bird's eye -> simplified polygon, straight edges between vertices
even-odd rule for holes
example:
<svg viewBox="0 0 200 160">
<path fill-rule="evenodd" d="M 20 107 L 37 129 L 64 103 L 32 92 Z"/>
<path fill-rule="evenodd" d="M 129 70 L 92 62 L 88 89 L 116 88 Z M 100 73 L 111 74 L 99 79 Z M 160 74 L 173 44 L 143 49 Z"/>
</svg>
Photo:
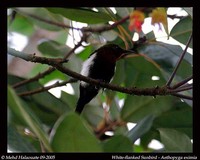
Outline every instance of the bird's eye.
<svg viewBox="0 0 200 160">
<path fill-rule="evenodd" d="M 119 49 L 119 47 L 117 46 L 115 46 L 114 49 Z"/>
</svg>

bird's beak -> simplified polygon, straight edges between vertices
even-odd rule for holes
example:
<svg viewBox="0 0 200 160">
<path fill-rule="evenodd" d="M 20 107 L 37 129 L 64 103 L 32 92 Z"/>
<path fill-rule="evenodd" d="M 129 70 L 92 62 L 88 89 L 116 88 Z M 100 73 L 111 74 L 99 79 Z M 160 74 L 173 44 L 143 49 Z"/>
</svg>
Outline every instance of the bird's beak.
<svg viewBox="0 0 200 160">
<path fill-rule="evenodd" d="M 118 60 L 124 58 L 129 55 L 134 54 L 136 54 L 136 52 L 131 50 L 124 50 L 122 55 L 118 58 Z"/>
</svg>

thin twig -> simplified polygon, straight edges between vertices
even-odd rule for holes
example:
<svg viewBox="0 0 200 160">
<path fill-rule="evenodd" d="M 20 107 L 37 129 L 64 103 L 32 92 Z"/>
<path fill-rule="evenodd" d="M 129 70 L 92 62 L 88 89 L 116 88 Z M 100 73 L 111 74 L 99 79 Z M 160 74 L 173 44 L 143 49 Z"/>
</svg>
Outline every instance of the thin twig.
<svg viewBox="0 0 200 160">
<path fill-rule="evenodd" d="M 60 82 L 58 82 L 58 81 L 52 85 L 45 87 L 43 87 L 33 90 L 21 93 L 18 94 L 18 96 L 26 96 L 33 95 L 34 94 L 43 92 L 48 90 L 54 88 L 66 85 L 66 84 L 71 83 L 77 82 L 77 80 L 75 79 L 71 79 L 66 81 Z"/>
<path fill-rule="evenodd" d="M 193 75 L 191 75 L 191 76 L 185 79 L 171 87 L 171 89 L 175 89 L 183 85 L 189 81 L 193 78 Z"/>
<path fill-rule="evenodd" d="M 171 95 L 181 98 L 191 100 L 193 100 L 193 97 L 185 95 L 184 95 L 177 93 L 172 93 Z"/>
<path fill-rule="evenodd" d="M 179 61 L 178 61 L 174 70 L 172 74 L 171 75 L 171 76 L 168 81 L 167 80 L 166 86 L 170 87 L 170 85 L 179 67 L 181 62 L 182 62 L 183 58 L 185 54 L 192 39 L 192 33 L 186 45 L 185 49 L 182 54 L 180 58 L 179 57 Z"/>
<path fill-rule="evenodd" d="M 175 93 L 184 91 L 188 90 L 193 89 L 193 86 L 184 86 L 180 87 L 176 89 L 171 90 L 170 93 Z"/>
<path fill-rule="evenodd" d="M 88 37 L 90 34 L 85 34 L 87 33 L 83 34 L 82 38 L 81 39 L 78 43 L 79 44 L 76 44 L 72 50 L 69 51 L 71 52 L 69 52 L 65 55 L 63 59 L 67 59 L 73 54 L 76 49 L 82 45 L 82 42 L 86 41 Z"/>
<path fill-rule="evenodd" d="M 14 85 L 11 86 L 14 88 L 16 88 L 31 82 L 37 81 L 39 79 L 44 77 L 48 74 L 49 74 L 55 70 L 55 68 L 49 67 L 48 69 L 41 73 L 39 73 L 35 76 L 29 79 L 24 80 L 14 84 Z"/>
</svg>

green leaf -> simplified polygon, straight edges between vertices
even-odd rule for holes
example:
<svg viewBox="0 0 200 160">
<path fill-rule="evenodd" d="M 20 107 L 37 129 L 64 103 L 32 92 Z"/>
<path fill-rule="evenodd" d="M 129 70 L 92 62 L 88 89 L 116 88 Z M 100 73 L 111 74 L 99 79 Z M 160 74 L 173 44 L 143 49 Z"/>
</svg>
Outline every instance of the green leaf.
<svg viewBox="0 0 200 160">
<path fill-rule="evenodd" d="M 65 54 L 70 50 L 69 47 L 68 47 L 65 45 L 59 43 L 53 40 L 47 40 L 42 42 L 38 45 L 38 49 L 41 53 L 42 52 L 43 55 L 53 57 L 65 56 L 63 55 Z"/>
<path fill-rule="evenodd" d="M 116 68 L 114 76 L 111 82 L 111 84 L 119 85 L 123 82 L 125 78 L 124 69 L 124 63 L 126 63 L 122 60 L 120 61 L 118 61 L 116 65 Z M 110 90 L 108 90 L 106 89 L 105 91 L 108 98 L 111 100 L 113 99 L 115 94 L 117 93 Z"/>
<path fill-rule="evenodd" d="M 41 79 L 39 80 L 40 84 L 44 85 L 45 84 L 53 80 L 64 80 L 62 81 L 67 80 L 70 78 L 68 76 L 57 70 L 54 70 L 54 71 L 47 75 Z M 32 71 L 34 70 L 35 74 L 33 75 L 35 75 L 39 72 L 36 72 L 38 68 L 39 71 L 40 65 L 37 65 L 37 67 L 36 65 Z M 43 70 L 44 72 L 47 68 Z"/>
<path fill-rule="evenodd" d="M 117 37 L 118 36 L 117 32 L 116 32 L 112 30 L 108 30 L 110 31 L 105 31 L 100 34 L 109 42 L 110 41 L 114 41 Z"/>
<path fill-rule="evenodd" d="M 38 95 L 38 94 L 27 97 L 23 97 L 20 99 L 23 99 L 26 104 L 37 117 L 42 123 L 51 128 L 54 124 L 58 117 L 64 113 L 70 110 L 70 107 L 65 103 L 61 100 L 57 98 L 48 92 L 43 92 Z M 20 87 L 15 90 L 19 93 L 20 93 L 24 92 L 38 88 L 42 87 L 41 86 L 38 82 L 33 82 L 26 85 Z M 15 116 L 12 112 L 9 112 L 9 114 L 10 122 L 13 123 L 17 124 L 24 125 L 24 121 Z M 25 79 L 21 78 L 12 75 L 8 75 L 8 80 L 9 84 L 14 84 L 23 80 Z"/>
<path fill-rule="evenodd" d="M 118 15 L 122 18 L 123 18 L 129 15 L 133 10 L 133 8 L 131 7 L 127 8 L 129 7 L 126 8 L 124 7 L 115 7 L 116 12 L 117 10 L 117 15 Z"/>
<path fill-rule="evenodd" d="M 86 46 L 84 50 L 80 52 L 77 56 L 83 60 L 83 61 L 87 59 L 92 52 L 92 48 L 94 48 L 90 45 L 88 46 Z"/>
<path fill-rule="evenodd" d="M 153 123 L 154 117 L 155 119 L 154 115 L 149 115 L 145 117 L 140 121 L 138 122 L 136 126 L 126 133 L 127 137 L 134 143 L 138 138 L 142 138 L 140 137 L 145 134 L 151 127 Z"/>
<path fill-rule="evenodd" d="M 8 24 L 9 28 L 9 31 L 14 32 L 12 31 L 16 32 L 29 36 L 33 33 L 34 29 L 33 24 L 25 17 L 18 14 L 17 14 L 13 22 L 9 25 Z"/>
<path fill-rule="evenodd" d="M 19 133 L 15 127 L 11 125 L 9 125 L 7 129 L 8 141 L 8 146 L 9 150 L 11 150 L 13 152 L 37 152 L 37 151 L 29 141 L 28 141 L 20 134 Z"/>
<path fill-rule="evenodd" d="M 160 128 L 158 129 L 160 133 L 161 141 L 164 145 L 165 146 L 165 150 L 168 152 L 192 152 L 192 145 L 191 141 L 189 137 L 183 133 L 175 130 L 174 129 Z"/>
<path fill-rule="evenodd" d="M 173 109 L 166 112 L 161 115 L 155 119 L 154 123 L 154 127 L 157 128 L 167 128 L 174 129 L 178 131 L 182 132 L 186 134 L 191 138 L 192 138 L 193 134 L 192 135 L 193 121 L 193 117 L 192 108 L 190 107 L 186 104 L 182 102 L 181 102 L 174 104 Z"/>
<path fill-rule="evenodd" d="M 145 117 L 145 116 L 153 114 L 153 115 L 158 116 L 162 113 L 168 110 L 172 107 L 173 100 L 174 98 L 169 96 L 153 98 L 154 97 L 146 97 L 142 96 L 138 97 L 130 95 L 128 95 L 124 105 L 121 112 L 121 117 L 124 121 L 136 123 Z"/>
<path fill-rule="evenodd" d="M 83 114 L 83 116 L 91 126 L 95 127 L 99 125 L 103 120 L 104 116 L 104 111 L 102 106 L 98 106 L 100 105 L 98 103 L 94 103 L 94 100 L 96 99 L 93 100 L 88 104 L 84 107 Z"/>
<path fill-rule="evenodd" d="M 172 28 L 172 29 L 170 33 L 170 37 L 171 36 L 175 39 L 181 43 L 185 44 L 186 45 L 190 36 L 192 33 L 192 20 L 190 16 L 187 17 L 182 19 Z M 189 46 L 189 47 L 193 48 L 193 43 L 191 42 Z"/>
<path fill-rule="evenodd" d="M 52 24 L 50 24 L 46 22 L 39 20 L 41 18 L 46 20 L 49 21 L 59 23 L 63 23 L 63 17 L 59 15 L 56 15 L 50 12 L 45 8 L 32 8 L 28 7 L 30 8 L 17 8 L 17 12 L 28 18 L 28 20 L 30 20 L 34 24 L 40 27 L 41 28 L 53 31 L 58 31 L 64 29 L 60 27 Z M 31 16 L 38 17 L 40 18 L 35 18 L 34 18 Z"/>
<path fill-rule="evenodd" d="M 51 138 L 51 143 L 52 147 L 55 152 L 101 152 L 101 148 L 99 143 L 95 136 L 93 134 L 91 130 L 84 121 L 84 120 L 74 113 L 70 113 L 63 116 L 58 120 L 54 127 L 52 131 Z"/>
<path fill-rule="evenodd" d="M 150 42 L 148 43 L 143 45 L 138 48 L 138 52 L 141 53 L 145 54 L 152 59 L 158 63 L 162 68 L 166 68 L 173 67 L 176 65 L 177 61 L 182 53 L 183 51 L 183 49 L 178 45 L 174 45 L 168 44 L 161 42 Z M 189 53 L 187 51 L 184 57 L 184 61 L 185 60 L 190 64 L 192 64 L 192 55 Z"/>
<path fill-rule="evenodd" d="M 67 105 L 72 109 L 74 110 L 75 109 L 75 105 L 78 99 L 75 95 L 72 95 L 65 92 L 61 91 L 61 98 L 60 96 L 61 101 L 65 103 Z"/>
<path fill-rule="evenodd" d="M 40 126 L 37 119 L 33 116 L 33 113 L 29 112 L 27 112 L 27 108 L 22 102 L 16 94 L 14 90 L 9 86 L 8 87 L 8 105 L 11 109 L 12 111 L 16 113 L 16 115 L 20 117 L 21 119 L 25 121 L 30 128 L 35 134 L 43 144 L 48 151 L 52 151 L 48 141 L 47 135 L 46 134 Z"/>
<path fill-rule="evenodd" d="M 126 137 L 122 135 L 117 135 L 115 136 L 114 136 L 108 140 L 104 142 L 103 143 L 103 148 L 104 152 L 113 152 L 111 153 L 118 152 L 133 152 L 133 149 L 131 141 Z"/>
<path fill-rule="evenodd" d="M 193 8 L 191 7 L 183 7 L 183 8 L 191 17 L 192 19 L 193 17 Z"/>
<path fill-rule="evenodd" d="M 96 12 L 88 9 L 74 8 L 46 8 L 51 12 L 57 14 L 59 14 L 71 20 L 72 20 L 85 23 L 91 24 L 104 23 L 109 21 L 112 20 L 108 15 L 102 12 Z"/>
</svg>

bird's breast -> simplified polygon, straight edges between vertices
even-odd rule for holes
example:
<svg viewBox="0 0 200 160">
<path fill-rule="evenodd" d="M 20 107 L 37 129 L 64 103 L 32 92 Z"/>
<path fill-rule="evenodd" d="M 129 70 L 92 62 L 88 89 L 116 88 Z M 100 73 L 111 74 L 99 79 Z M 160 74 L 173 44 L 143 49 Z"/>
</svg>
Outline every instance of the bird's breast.
<svg viewBox="0 0 200 160">
<path fill-rule="evenodd" d="M 101 80 L 106 82 L 110 82 L 110 81 L 114 74 L 115 68 L 115 63 L 113 63 L 109 62 L 104 59 L 100 57 L 100 59 L 95 53 L 89 57 L 83 64 L 81 72 L 81 74 L 87 77 L 89 77 L 95 79 Z M 88 85 L 88 83 L 82 81 L 81 83 L 83 86 Z"/>
</svg>

